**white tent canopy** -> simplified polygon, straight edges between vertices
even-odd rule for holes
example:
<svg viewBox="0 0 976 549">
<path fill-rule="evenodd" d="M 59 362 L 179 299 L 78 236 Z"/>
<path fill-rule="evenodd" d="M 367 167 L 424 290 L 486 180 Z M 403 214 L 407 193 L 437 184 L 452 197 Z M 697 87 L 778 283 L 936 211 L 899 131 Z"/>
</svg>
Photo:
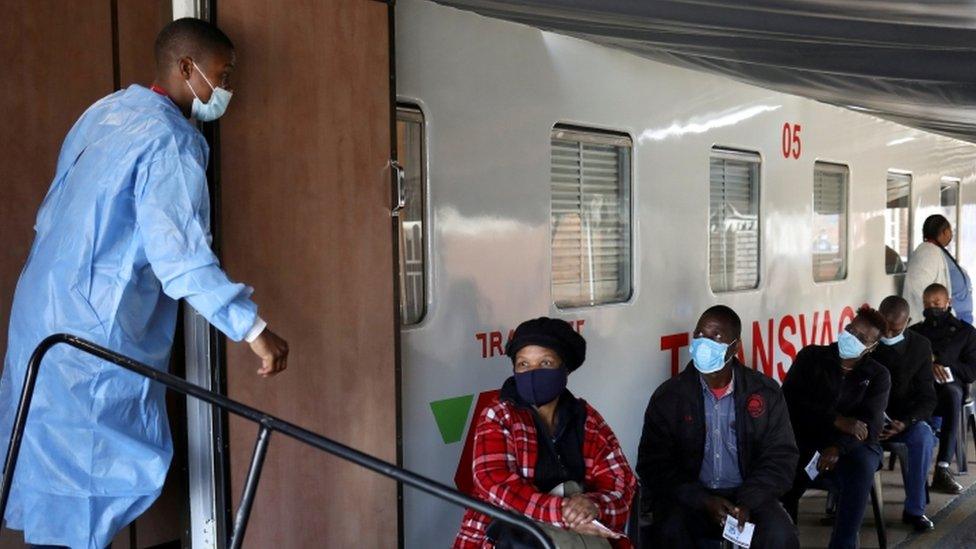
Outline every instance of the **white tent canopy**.
<svg viewBox="0 0 976 549">
<path fill-rule="evenodd" d="M 444 4 L 589 40 L 670 64 L 721 74 L 760 86 L 864 111 L 907 125 L 976 142 L 976 0 L 942 0 L 925 2 L 874 0 L 436 0 Z"/>
</svg>

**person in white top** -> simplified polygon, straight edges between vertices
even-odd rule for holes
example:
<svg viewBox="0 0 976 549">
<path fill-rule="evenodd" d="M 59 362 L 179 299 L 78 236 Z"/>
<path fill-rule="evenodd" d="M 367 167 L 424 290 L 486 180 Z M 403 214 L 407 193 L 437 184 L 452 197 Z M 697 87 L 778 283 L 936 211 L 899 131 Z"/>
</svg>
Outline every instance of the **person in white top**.
<svg viewBox="0 0 976 549">
<path fill-rule="evenodd" d="M 932 284 L 940 284 L 948 288 L 953 304 L 953 311 L 959 319 L 971 324 L 973 320 L 973 306 L 971 282 L 968 275 L 946 248 L 953 239 L 953 231 L 950 223 L 944 216 L 937 214 L 928 217 L 923 224 L 923 241 L 914 251 L 910 257 L 902 295 L 909 302 L 911 318 L 920 320 L 924 309 L 922 297 L 925 289 Z"/>
</svg>

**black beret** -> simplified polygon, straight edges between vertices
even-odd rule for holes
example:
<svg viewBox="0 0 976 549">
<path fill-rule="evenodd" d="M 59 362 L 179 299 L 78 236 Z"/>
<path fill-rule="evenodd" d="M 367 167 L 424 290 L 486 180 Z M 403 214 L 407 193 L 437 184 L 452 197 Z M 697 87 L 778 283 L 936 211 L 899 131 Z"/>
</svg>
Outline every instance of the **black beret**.
<svg viewBox="0 0 976 549">
<path fill-rule="evenodd" d="M 586 347 L 586 340 L 564 320 L 545 317 L 541 317 L 521 323 L 514 332 L 505 349 L 506 355 L 514 362 L 517 352 L 528 345 L 536 345 L 550 349 L 558 354 L 569 371 L 574 371 L 582 365 L 585 359 Z"/>
</svg>

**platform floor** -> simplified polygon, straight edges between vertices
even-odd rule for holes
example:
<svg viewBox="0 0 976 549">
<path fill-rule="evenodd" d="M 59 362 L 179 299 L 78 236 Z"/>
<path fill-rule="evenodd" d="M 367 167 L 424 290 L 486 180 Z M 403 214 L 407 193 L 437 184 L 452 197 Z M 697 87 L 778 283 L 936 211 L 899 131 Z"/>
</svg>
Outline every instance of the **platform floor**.
<svg viewBox="0 0 976 549">
<path fill-rule="evenodd" d="M 901 523 L 902 506 L 904 501 L 903 484 L 898 464 L 893 471 L 887 471 L 887 454 L 885 454 L 885 469 L 882 473 L 883 511 L 886 521 L 889 548 L 932 548 L 947 549 L 976 547 L 976 472 L 976 462 L 973 455 L 969 455 L 969 474 L 956 477 L 966 489 L 959 497 L 931 492 L 927 514 L 936 524 L 936 530 L 923 534 L 917 534 L 908 526 Z M 826 502 L 826 491 L 810 490 L 801 501 L 799 523 L 801 548 L 823 548 L 827 546 L 832 526 L 821 524 Z M 879 548 L 872 511 L 869 506 L 862 529 L 860 540 L 862 548 Z"/>
</svg>

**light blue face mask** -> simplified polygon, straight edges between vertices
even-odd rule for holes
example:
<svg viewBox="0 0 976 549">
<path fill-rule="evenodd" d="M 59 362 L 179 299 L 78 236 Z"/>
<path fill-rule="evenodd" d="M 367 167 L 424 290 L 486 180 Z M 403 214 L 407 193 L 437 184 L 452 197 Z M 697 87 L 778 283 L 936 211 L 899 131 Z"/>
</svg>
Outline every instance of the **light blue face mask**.
<svg viewBox="0 0 976 549">
<path fill-rule="evenodd" d="M 193 62 L 194 67 L 201 75 L 212 91 L 211 99 L 206 103 L 202 102 L 190 83 L 186 80 L 187 84 L 194 96 L 194 100 L 192 104 L 191 111 L 192 117 L 200 121 L 207 122 L 215 120 L 222 116 L 225 112 L 233 95 L 232 92 L 218 86 L 214 87 L 201 69 Z"/>
<path fill-rule="evenodd" d="M 860 341 L 856 336 L 845 330 L 843 330 L 838 339 L 838 346 L 839 354 L 842 359 L 853 359 L 858 358 L 863 354 L 866 349 L 865 344 Z"/>
<path fill-rule="evenodd" d="M 709 374 L 721 370 L 732 357 L 725 358 L 727 351 L 731 344 L 721 343 L 705 337 L 697 337 L 692 340 L 690 350 L 694 366 L 701 374 Z"/>
<path fill-rule="evenodd" d="M 881 343 L 890 346 L 896 345 L 905 339 L 904 331 L 893 337 L 889 338 L 883 337 L 880 338 Z"/>
</svg>

